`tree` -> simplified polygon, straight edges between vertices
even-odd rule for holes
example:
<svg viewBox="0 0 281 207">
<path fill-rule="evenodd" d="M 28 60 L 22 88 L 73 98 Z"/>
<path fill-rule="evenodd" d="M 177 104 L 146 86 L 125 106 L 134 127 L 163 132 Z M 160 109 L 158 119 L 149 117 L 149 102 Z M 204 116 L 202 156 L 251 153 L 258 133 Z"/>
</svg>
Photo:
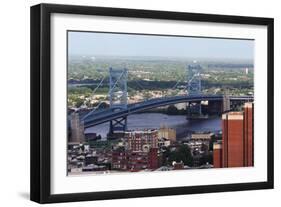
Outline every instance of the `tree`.
<svg viewBox="0 0 281 207">
<path fill-rule="evenodd" d="M 193 158 L 190 149 L 187 145 L 181 145 L 178 149 L 172 152 L 170 152 L 168 160 L 171 165 L 173 161 L 180 162 L 182 161 L 185 164 L 183 165 L 193 166 Z"/>
<path fill-rule="evenodd" d="M 223 135 L 213 135 L 211 138 L 209 145 L 209 151 L 213 151 L 213 144 L 219 140 L 223 139 L 222 138 L 221 136 Z"/>
<path fill-rule="evenodd" d="M 209 149 L 209 146 L 208 145 L 203 143 L 201 146 L 201 151 L 204 151 L 202 152 L 207 153 Z"/>
<path fill-rule="evenodd" d="M 171 153 L 169 148 L 165 146 L 163 146 L 162 149 L 163 153 L 162 151 L 162 165 L 165 166 L 169 164 L 169 157 Z"/>
<path fill-rule="evenodd" d="M 168 106 L 167 110 L 167 114 L 170 115 L 177 115 L 178 113 L 178 109 L 173 105 L 169 105 L 171 106 Z"/>
<path fill-rule="evenodd" d="M 77 98 L 75 101 L 75 105 L 78 109 L 82 104 L 83 106 L 84 100 L 83 99 Z"/>
<path fill-rule="evenodd" d="M 209 153 L 204 155 L 200 158 L 199 163 L 200 165 L 204 165 L 208 163 L 211 164 L 213 164 L 213 157 L 212 153 Z"/>
</svg>

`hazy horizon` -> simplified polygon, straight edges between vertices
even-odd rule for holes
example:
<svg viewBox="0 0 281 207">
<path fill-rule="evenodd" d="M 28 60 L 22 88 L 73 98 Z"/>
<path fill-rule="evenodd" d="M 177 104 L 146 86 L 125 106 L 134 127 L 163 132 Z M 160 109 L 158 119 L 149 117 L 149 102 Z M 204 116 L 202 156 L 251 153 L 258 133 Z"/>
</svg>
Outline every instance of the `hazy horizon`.
<svg viewBox="0 0 281 207">
<path fill-rule="evenodd" d="M 229 39 L 213 38 L 168 36 L 150 35 L 145 35 L 110 33 L 82 32 L 68 32 L 68 53 L 70 57 L 77 56 L 102 57 L 116 57 L 121 58 L 128 57 L 137 59 L 146 58 L 151 59 L 155 58 L 159 59 L 163 58 L 176 59 L 204 59 L 208 60 L 213 59 L 221 60 L 224 59 L 253 61 L 254 55 L 254 40 Z"/>
</svg>

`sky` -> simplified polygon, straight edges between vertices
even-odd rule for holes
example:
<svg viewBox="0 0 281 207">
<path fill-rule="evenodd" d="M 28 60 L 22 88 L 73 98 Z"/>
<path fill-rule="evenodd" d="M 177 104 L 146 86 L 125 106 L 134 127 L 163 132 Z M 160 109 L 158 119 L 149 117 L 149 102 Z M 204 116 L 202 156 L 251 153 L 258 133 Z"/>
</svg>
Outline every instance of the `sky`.
<svg viewBox="0 0 281 207">
<path fill-rule="evenodd" d="M 208 59 L 212 58 L 219 59 L 242 59 L 253 60 L 254 56 L 254 40 L 223 39 L 213 38 L 180 37 L 166 36 L 144 35 L 125 34 L 115 33 L 78 32 L 68 32 L 68 51 L 69 55 L 105 56 L 124 56 L 165 57 L 204 58 Z"/>
</svg>

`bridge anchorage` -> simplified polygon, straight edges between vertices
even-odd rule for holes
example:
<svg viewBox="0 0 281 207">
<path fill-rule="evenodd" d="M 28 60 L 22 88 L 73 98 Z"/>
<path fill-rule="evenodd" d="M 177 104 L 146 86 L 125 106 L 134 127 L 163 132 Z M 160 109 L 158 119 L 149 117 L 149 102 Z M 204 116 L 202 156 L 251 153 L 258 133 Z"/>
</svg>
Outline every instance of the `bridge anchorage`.
<svg viewBox="0 0 281 207">
<path fill-rule="evenodd" d="M 126 110 L 128 105 L 127 100 L 128 93 L 127 91 L 127 87 L 128 71 L 126 68 L 122 69 L 116 69 L 110 68 L 109 71 L 109 94 L 108 92 L 110 103 L 110 107 L 112 110 L 112 112 L 116 112 L 122 110 Z M 126 131 L 127 129 L 127 115 L 122 117 L 110 120 L 109 134 L 112 134 L 117 131 Z"/>
</svg>

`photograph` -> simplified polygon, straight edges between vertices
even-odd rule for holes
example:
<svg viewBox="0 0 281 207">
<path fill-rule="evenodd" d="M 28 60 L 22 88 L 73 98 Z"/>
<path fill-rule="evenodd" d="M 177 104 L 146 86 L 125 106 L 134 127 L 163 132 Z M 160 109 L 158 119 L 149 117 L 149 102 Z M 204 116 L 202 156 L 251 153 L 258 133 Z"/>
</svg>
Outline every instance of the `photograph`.
<svg viewBox="0 0 281 207">
<path fill-rule="evenodd" d="M 274 18 L 246 15 L 242 16 L 223 13 L 214 14 L 142 9 L 56 4 L 38 4 L 31 7 L 30 55 L 31 59 L 30 76 L 31 89 L 30 180 L 30 200 L 40 203 L 51 203 L 177 195 L 243 191 L 274 188 L 274 73 Z"/>
<path fill-rule="evenodd" d="M 98 175 L 109 175 L 115 173 L 149 173 L 179 170 L 218 170 L 218 168 L 250 168 L 255 166 L 254 145 L 254 109 L 255 39 L 220 37 L 186 36 L 162 34 L 122 33 L 114 32 L 67 30 L 66 64 L 67 68 L 67 153 L 67 176 Z"/>
</svg>

